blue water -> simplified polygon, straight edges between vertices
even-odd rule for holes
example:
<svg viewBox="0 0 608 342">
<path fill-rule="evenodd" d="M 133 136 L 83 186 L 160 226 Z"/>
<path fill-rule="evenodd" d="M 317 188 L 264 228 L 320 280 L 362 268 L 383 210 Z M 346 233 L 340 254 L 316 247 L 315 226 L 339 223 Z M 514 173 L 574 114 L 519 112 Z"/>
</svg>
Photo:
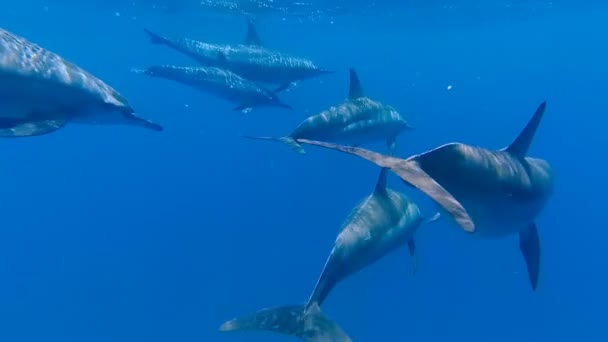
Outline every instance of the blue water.
<svg viewBox="0 0 608 342">
<path fill-rule="evenodd" d="M 267 46 L 309 58 L 337 73 L 303 82 L 282 98 L 297 110 L 259 109 L 245 116 L 231 110 L 233 105 L 183 86 L 130 73 L 131 68 L 160 63 L 192 64 L 189 60 L 167 49 L 149 44 L 142 30 L 146 26 L 168 35 L 187 36 L 215 42 L 240 42 L 245 35 L 243 17 L 186 10 L 167 13 L 143 5 L 123 7 L 116 2 L 25 1 L 4 3 L 0 9 L 1 26 L 58 53 L 95 74 L 124 94 L 140 115 L 165 125 L 162 133 L 125 126 L 70 126 L 47 136 L 2 141 L 0 214 L 0 341 L 114 341 L 288 341 L 293 337 L 261 332 L 219 333 L 217 329 L 223 321 L 270 306 L 303 303 L 310 294 L 341 224 L 352 207 L 373 189 L 379 169 L 357 158 L 309 146 L 305 158 L 279 144 L 241 139 L 237 135 L 284 135 L 305 117 L 343 100 L 347 94 L 349 66 L 357 69 L 367 95 L 398 108 L 417 129 L 400 136 L 399 156 L 407 156 L 453 140 L 499 149 L 511 142 L 543 99 L 549 107 L 529 154 L 550 160 L 556 172 L 556 192 L 538 221 L 542 247 L 542 267 L 538 291 L 531 292 L 516 236 L 497 240 L 478 240 L 442 221 L 418 233 L 419 270 L 414 276 L 405 248 L 339 284 L 322 308 L 356 341 L 606 341 L 607 270 L 605 219 L 606 166 L 608 89 L 606 5 L 590 2 L 545 4 L 541 1 L 515 1 L 513 7 L 450 11 L 441 6 L 400 5 L 398 10 L 370 15 L 346 14 L 321 20 L 270 16 L 258 20 L 258 29 Z M 426 212 L 433 210 L 432 203 L 391 176 L 389 184 L 415 198 Z"/>
</svg>

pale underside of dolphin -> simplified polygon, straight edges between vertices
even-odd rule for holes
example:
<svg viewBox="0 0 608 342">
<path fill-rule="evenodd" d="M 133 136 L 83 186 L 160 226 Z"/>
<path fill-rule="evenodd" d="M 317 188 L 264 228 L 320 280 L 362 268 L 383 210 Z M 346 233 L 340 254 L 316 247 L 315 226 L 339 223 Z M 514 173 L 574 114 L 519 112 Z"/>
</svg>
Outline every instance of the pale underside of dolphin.
<svg viewBox="0 0 608 342">
<path fill-rule="evenodd" d="M 293 305 L 263 309 L 255 313 L 227 321 L 220 327 L 220 331 L 255 330 L 266 330 L 298 337 L 305 341 L 318 342 L 322 341 L 341 342 L 351 341 L 338 324 L 324 316 L 321 310 L 322 305 L 334 287 L 346 278 L 371 265 L 400 247 L 408 246 L 411 257 L 415 256 L 414 234 L 424 220 L 417 205 L 409 200 L 406 196 L 387 187 L 387 169 L 382 168 L 374 191 L 357 205 L 350 213 L 345 221 L 314 289 L 305 305 Z M 428 221 L 435 221 L 438 215 Z"/>
<path fill-rule="evenodd" d="M 374 100 L 366 96 L 356 71 L 352 67 L 349 71 L 350 79 L 348 97 L 344 102 L 307 118 L 298 125 L 289 135 L 281 137 L 257 137 L 244 135 L 243 137 L 251 139 L 278 141 L 290 147 L 299 154 L 306 154 L 306 150 L 296 141 L 300 139 L 320 140 L 328 142 L 345 143 L 355 145 L 360 145 L 380 141 L 385 141 L 389 149 L 393 149 L 397 138 L 402 132 L 413 129 L 402 115 L 393 107 Z"/>
<path fill-rule="evenodd" d="M 131 69 L 137 73 L 142 73 L 152 77 L 156 77 L 173 81 L 237 104 L 234 110 L 249 112 L 255 107 L 267 106 L 272 107 L 278 107 L 291 110 L 292 107 L 282 102 L 276 92 L 268 89 L 250 80 L 244 78 L 228 70 L 215 67 L 198 67 L 167 65 L 155 65 L 144 69 Z"/>
<path fill-rule="evenodd" d="M 520 249 L 525 259 L 532 288 L 536 290 L 540 269 L 540 241 L 535 222 L 553 191 L 553 178 L 551 168 L 546 161 L 526 156 L 545 111 L 547 103 L 543 102 L 520 134 L 508 147 L 498 150 L 494 150 L 457 143 L 446 144 L 426 152 L 403 159 L 381 154 L 360 148 L 298 138 L 299 143 L 315 145 L 359 156 L 379 166 L 388 168 L 396 174 L 406 183 L 420 190 L 431 198 L 461 226 L 465 231 L 483 236 L 498 237 L 519 233 Z"/>
<path fill-rule="evenodd" d="M 92 124 L 120 124 L 140 126 L 161 132 L 162 126 L 137 116 L 124 97 L 104 82 L 60 56 L 8 31 L 0 29 L 0 137 L 23 137 L 47 134 L 65 126 L 68 122 Z"/>
<path fill-rule="evenodd" d="M 234 45 L 207 43 L 188 38 L 175 38 L 165 37 L 153 32 L 148 29 L 144 29 L 153 44 L 164 45 L 187 56 L 205 66 L 213 66 L 227 69 L 255 82 L 279 85 L 279 89 L 283 90 L 293 87 L 297 82 L 333 72 L 318 66 L 310 60 L 271 50 L 265 47 L 252 20 L 249 19 L 247 33 L 243 43 Z"/>
</svg>

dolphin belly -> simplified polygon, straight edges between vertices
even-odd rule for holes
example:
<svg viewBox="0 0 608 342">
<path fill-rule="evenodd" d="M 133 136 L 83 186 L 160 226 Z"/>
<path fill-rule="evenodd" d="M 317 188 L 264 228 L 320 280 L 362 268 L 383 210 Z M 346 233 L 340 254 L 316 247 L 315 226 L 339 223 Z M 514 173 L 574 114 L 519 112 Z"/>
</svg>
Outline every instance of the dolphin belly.
<svg viewBox="0 0 608 342">
<path fill-rule="evenodd" d="M 537 198 L 526 200 L 517 199 L 505 194 L 502 196 L 487 196 L 483 198 L 467 198 L 465 194 L 456 197 L 466 210 L 475 223 L 476 230 L 475 235 L 491 238 L 496 237 L 501 237 L 517 233 L 533 222 L 543 209 L 545 204 L 545 198 Z"/>
</svg>

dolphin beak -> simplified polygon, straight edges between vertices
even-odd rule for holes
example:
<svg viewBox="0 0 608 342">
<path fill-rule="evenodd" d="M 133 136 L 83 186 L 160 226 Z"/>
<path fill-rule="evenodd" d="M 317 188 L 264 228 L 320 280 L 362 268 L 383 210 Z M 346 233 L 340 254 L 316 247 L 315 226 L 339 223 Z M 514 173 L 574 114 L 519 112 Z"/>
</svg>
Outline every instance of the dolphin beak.
<svg viewBox="0 0 608 342">
<path fill-rule="evenodd" d="M 130 120 L 131 124 L 143 127 L 151 130 L 158 131 L 163 131 L 164 129 L 161 125 L 146 119 L 139 117 L 133 113 L 131 113 L 124 115 Z"/>
</svg>

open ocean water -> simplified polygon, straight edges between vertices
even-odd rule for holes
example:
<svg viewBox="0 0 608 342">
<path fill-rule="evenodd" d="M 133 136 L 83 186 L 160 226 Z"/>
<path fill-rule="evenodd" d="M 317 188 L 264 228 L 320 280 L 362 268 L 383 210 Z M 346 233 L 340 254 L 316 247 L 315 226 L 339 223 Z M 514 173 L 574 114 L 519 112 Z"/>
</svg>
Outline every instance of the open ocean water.
<svg viewBox="0 0 608 342">
<path fill-rule="evenodd" d="M 231 103 L 180 84 L 135 74 L 130 70 L 156 64 L 194 65 L 193 61 L 165 47 L 151 44 L 143 29 L 216 43 L 238 44 L 244 40 L 247 22 L 245 15 L 204 7 L 196 2 L 28 0 L 4 2 L 0 8 L 0 27 L 49 49 L 104 80 L 127 98 L 138 114 L 165 127 L 161 133 L 130 126 L 70 125 L 49 135 L 1 140 L 0 171 L 0 341 L 15 342 L 297 341 L 295 337 L 261 331 L 219 332 L 218 327 L 227 320 L 270 306 L 305 303 L 312 291 L 341 225 L 353 206 L 374 189 L 379 168 L 353 156 L 306 145 L 307 156 L 298 155 L 280 143 L 246 140 L 239 135 L 285 136 L 303 119 L 344 100 L 348 93 L 349 68 L 356 68 L 366 95 L 397 108 L 416 129 L 399 135 L 397 154 L 403 158 L 454 140 L 495 149 L 508 145 L 517 136 L 541 101 L 547 101 L 547 111 L 528 155 L 549 160 L 555 172 L 555 191 L 537 221 L 542 247 L 541 268 L 538 289 L 532 292 L 516 235 L 498 239 L 477 239 L 443 220 L 421 228 L 417 234 L 418 270 L 414 275 L 407 249 L 401 248 L 338 284 L 322 307 L 325 314 L 339 324 L 354 341 L 607 341 L 608 267 L 606 221 L 608 77 L 608 5 L 601 1 L 413 1 L 396 3 L 342 2 L 339 9 L 322 15 L 323 1 L 313 3 L 314 16 L 272 11 L 252 14 L 264 46 L 309 59 L 335 73 L 303 81 L 280 97 L 294 109 L 261 107 L 242 115 Z M 389 185 L 413 198 L 427 215 L 437 209 L 429 199 L 390 174 Z M 383 153 L 386 147 L 379 142 L 365 147 Z"/>
</svg>

